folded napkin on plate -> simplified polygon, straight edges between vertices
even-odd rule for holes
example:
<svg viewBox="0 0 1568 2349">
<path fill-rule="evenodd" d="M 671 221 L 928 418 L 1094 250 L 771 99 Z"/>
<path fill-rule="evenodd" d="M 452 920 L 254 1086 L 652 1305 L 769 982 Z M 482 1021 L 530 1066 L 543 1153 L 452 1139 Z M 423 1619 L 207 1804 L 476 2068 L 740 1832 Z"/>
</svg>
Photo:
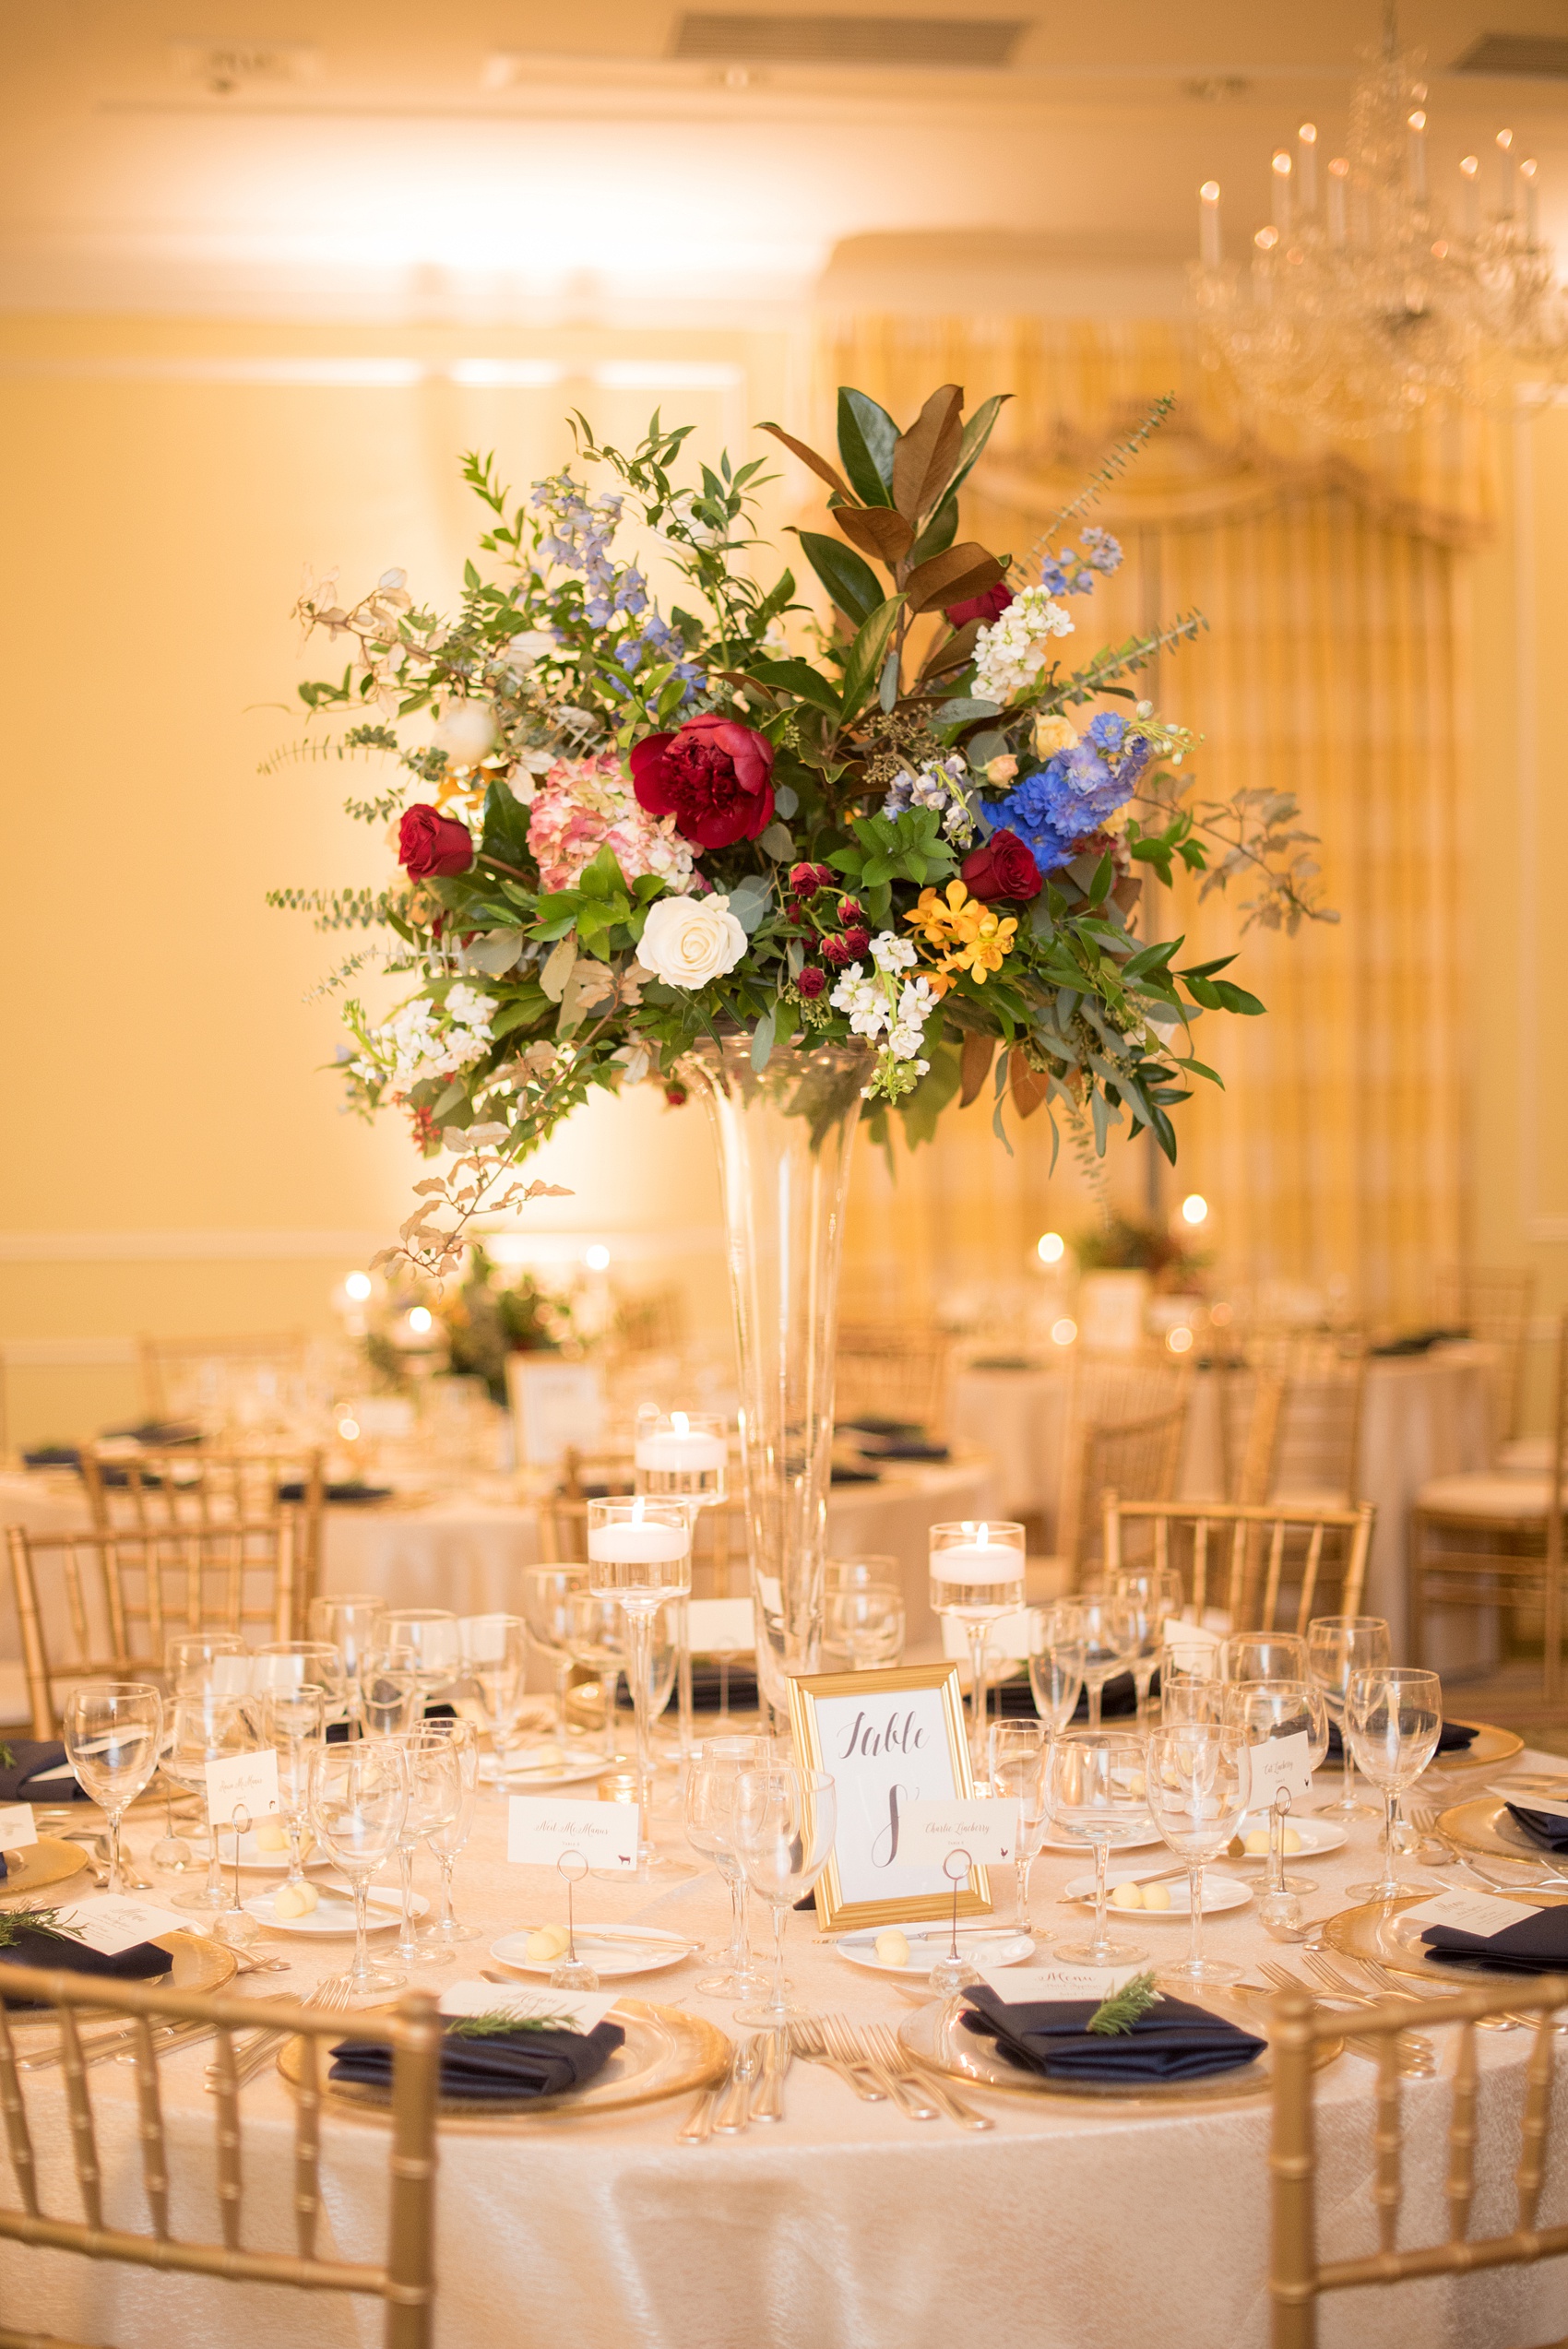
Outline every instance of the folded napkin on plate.
<svg viewBox="0 0 1568 2349">
<path fill-rule="evenodd" d="M 861 1446 L 861 1456 L 877 1460 L 919 1462 L 922 1461 L 944 1462 L 952 1457 L 947 1445 L 911 1439 L 891 1438 L 867 1438 Z"/>
<path fill-rule="evenodd" d="M 1128 1672 L 1112 1677 L 1104 1683 L 1101 1693 L 1101 1719 L 1112 1719 L 1135 1714 L 1137 1706 L 1137 1693 L 1134 1674 Z M 1081 1692 L 1072 1718 L 1073 1726 L 1088 1720 L 1088 1693 L 1087 1689 Z M 1151 1692 L 1158 1693 L 1158 1669 L 1151 1679 Z"/>
<path fill-rule="evenodd" d="M 0 1964 L 25 1965 L 121 1980 L 148 1979 L 169 1973 L 172 1963 L 170 1952 L 152 1941 L 137 1944 L 111 1957 L 70 1938 L 20 1927 L 16 1929 L 14 1940 L 0 1947 Z M 7 1996 L 0 1989 L 0 2003 L 11 2008 L 30 2007 L 39 2002 Z"/>
<path fill-rule="evenodd" d="M 830 1472 L 830 1483 L 834 1486 L 874 1483 L 881 1480 L 880 1472 L 873 1469 L 853 1467 L 834 1464 Z"/>
<path fill-rule="evenodd" d="M 1568 1906 L 1552 1905 L 1526 1916 L 1490 1937 L 1467 1933 L 1446 1926 L 1430 1926 L 1422 1935 L 1427 1961 L 1451 1965 L 1487 1967 L 1526 1974 L 1568 1973 Z"/>
<path fill-rule="evenodd" d="M 1474 1743 L 1479 1733 L 1478 1726 L 1445 1720 L 1441 1726 L 1435 1753 L 1442 1754 L 1467 1750 Z M 1327 1761 L 1342 1764 L 1344 1754 L 1343 1741 L 1338 1726 L 1331 1722 L 1329 1726 Z"/>
<path fill-rule="evenodd" d="M 392 1487 L 377 1487 L 357 1480 L 346 1480 L 339 1482 L 328 1482 L 322 1488 L 325 1501 L 335 1505 L 362 1504 L 377 1502 L 392 1498 Z M 305 1484 L 301 1478 L 280 1482 L 277 1488 L 278 1499 L 283 1503 L 298 1503 L 305 1499 Z"/>
<path fill-rule="evenodd" d="M 481 2100 L 553 2095 L 588 2084 L 625 2039 L 622 2026 L 605 2020 L 588 2034 L 544 2030 L 478 2035 L 445 2034 L 440 2054 L 440 2093 L 444 2096 Z M 331 2080 L 391 2088 L 393 2051 L 385 2046 L 348 2041 L 332 2047 Z"/>
<path fill-rule="evenodd" d="M 1535 1810 L 1513 1802 L 1507 1802 L 1504 1807 L 1530 1841 L 1543 1849 L 1556 1854 L 1568 1853 L 1568 1818 Z"/>
<path fill-rule="evenodd" d="M 8 1736 L 0 1738 L 0 1804 L 89 1800 L 72 1773 L 68 1774 L 64 1743 L 53 1740 L 37 1741 Z M 67 1772 L 45 1786 L 29 1784 L 41 1773 Z M 13 1759 L 7 1764 L 3 1758 L 7 1751 Z"/>
<path fill-rule="evenodd" d="M 1100 2002 L 1093 1999 L 1009 2004 L 982 1984 L 962 1993 L 973 2011 L 963 2022 L 975 2035 L 992 2036 L 1005 2059 L 1051 2078 L 1090 2081 L 1172 2081 L 1199 2078 L 1245 2066 L 1264 2051 L 1267 2041 L 1183 2000 L 1164 1997 L 1134 2023 L 1130 2031 L 1113 2035 L 1090 2034 L 1086 2027 Z"/>
</svg>

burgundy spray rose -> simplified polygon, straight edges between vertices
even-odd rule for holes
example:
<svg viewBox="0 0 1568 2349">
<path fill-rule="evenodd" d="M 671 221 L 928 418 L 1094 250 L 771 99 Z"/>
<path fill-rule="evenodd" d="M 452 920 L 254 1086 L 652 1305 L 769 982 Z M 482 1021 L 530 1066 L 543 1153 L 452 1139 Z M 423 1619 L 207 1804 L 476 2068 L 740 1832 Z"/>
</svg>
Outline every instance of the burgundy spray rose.
<svg viewBox="0 0 1568 2349">
<path fill-rule="evenodd" d="M 773 744 L 758 731 L 713 713 L 691 718 L 673 734 L 655 734 L 636 744 L 629 754 L 634 791 L 640 806 L 654 817 L 672 814 L 681 836 L 707 850 L 758 836 L 773 819 L 774 796 L 769 778 L 775 754 Z"/>
<path fill-rule="evenodd" d="M 964 860 L 959 872 L 971 896 L 985 902 L 1000 899 L 1028 901 L 1039 896 L 1043 885 L 1040 872 L 1031 850 L 1018 836 L 1005 828 L 995 831 Z"/>
<path fill-rule="evenodd" d="M 826 973 L 815 965 L 805 965 L 801 971 L 796 983 L 801 995 L 808 1000 L 815 999 L 823 993 L 826 984 Z"/>
<path fill-rule="evenodd" d="M 419 802 L 406 810 L 401 818 L 398 841 L 398 859 L 412 878 L 452 877 L 469 870 L 475 856 L 470 833 L 464 823 L 442 815 L 433 805 Z"/>
<path fill-rule="evenodd" d="M 998 582 L 987 590 L 944 608 L 944 616 L 955 629 L 959 629 L 971 621 L 980 621 L 989 624 L 1009 607 L 1014 599 L 1013 591 L 1002 582 Z"/>
<path fill-rule="evenodd" d="M 840 935 L 831 934 L 820 938 L 818 949 L 824 960 L 837 968 L 844 968 L 853 958 L 848 941 Z"/>
<path fill-rule="evenodd" d="M 863 928 L 853 928 L 846 931 L 843 942 L 851 961 L 860 961 L 869 953 L 871 941 L 869 931 Z"/>
</svg>

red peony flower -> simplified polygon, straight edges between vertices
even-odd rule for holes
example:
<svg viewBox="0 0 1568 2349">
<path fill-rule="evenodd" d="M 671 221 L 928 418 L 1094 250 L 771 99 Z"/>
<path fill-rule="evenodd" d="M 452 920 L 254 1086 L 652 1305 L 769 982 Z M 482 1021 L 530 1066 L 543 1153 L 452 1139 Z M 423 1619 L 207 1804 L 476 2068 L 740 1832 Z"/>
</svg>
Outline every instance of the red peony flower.
<svg viewBox="0 0 1568 2349">
<path fill-rule="evenodd" d="M 827 974 L 815 965 L 807 965 L 802 967 L 796 983 L 800 993 L 808 1000 L 814 1000 L 822 994 L 826 985 Z"/>
<path fill-rule="evenodd" d="M 1000 616 L 1015 599 L 1013 592 L 1001 581 L 987 590 L 944 608 L 944 616 L 955 629 L 959 629 L 972 620 L 989 623 Z"/>
<path fill-rule="evenodd" d="M 973 896 L 984 902 L 1001 899 L 1027 902 L 1038 896 L 1044 884 L 1035 858 L 1024 841 L 1009 829 L 997 829 L 962 862 L 960 876 Z"/>
<path fill-rule="evenodd" d="M 398 851 L 400 862 L 413 878 L 451 877 L 469 870 L 475 856 L 471 836 L 465 824 L 444 816 L 429 803 L 419 803 L 404 811 L 399 826 Z"/>
<path fill-rule="evenodd" d="M 707 850 L 758 837 L 774 817 L 774 796 L 769 778 L 775 753 L 773 744 L 758 731 L 713 713 L 691 718 L 673 734 L 655 734 L 636 744 L 629 754 L 634 791 L 640 806 L 655 817 L 672 814 L 681 836 Z"/>
<path fill-rule="evenodd" d="M 845 932 L 843 943 L 851 960 L 860 960 L 870 951 L 870 934 L 864 928 L 853 928 Z"/>
</svg>

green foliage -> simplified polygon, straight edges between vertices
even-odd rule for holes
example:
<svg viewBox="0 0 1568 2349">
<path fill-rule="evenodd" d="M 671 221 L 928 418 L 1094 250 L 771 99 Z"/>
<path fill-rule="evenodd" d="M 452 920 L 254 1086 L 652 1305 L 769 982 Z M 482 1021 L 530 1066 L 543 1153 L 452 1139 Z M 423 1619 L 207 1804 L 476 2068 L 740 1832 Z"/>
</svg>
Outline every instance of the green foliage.
<svg viewBox="0 0 1568 2349">
<path fill-rule="evenodd" d="M 1156 1975 L 1150 1970 L 1135 1975 L 1100 2003 L 1086 2025 L 1087 2032 L 1098 2035 L 1130 2035 L 1135 2023 L 1156 2004 L 1161 2001 L 1162 1995 L 1156 1987 Z"/>
</svg>

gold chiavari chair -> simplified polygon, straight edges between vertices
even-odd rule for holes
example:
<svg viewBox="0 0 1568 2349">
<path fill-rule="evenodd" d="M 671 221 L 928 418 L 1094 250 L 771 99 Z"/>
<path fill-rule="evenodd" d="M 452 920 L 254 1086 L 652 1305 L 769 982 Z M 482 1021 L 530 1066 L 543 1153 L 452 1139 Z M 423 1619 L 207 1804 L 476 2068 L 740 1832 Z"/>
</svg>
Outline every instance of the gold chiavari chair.
<svg viewBox="0 0 1568 2349">
<path fill-rule="evenodd" d="M 737 1496 L 723 1502 L 706 1506 L 696 1513 L 693 1533 L 693 1588 L 696 1596 L 722 1598 L 748 1594 L 748 1531 L 744 1504 Z"/>
<path fill-rule="evenodd" d="M 145 1406 L 149 1420 L 160 1421 L 182 1415 L 191 1386 L 215 1375 L 220 1382 L 230 1377 L 272 1373 L 283 1379 L 299 1374 L 304 1369 L 307 1341 L 303 1334 L 298 1331 L 248 1335 L 175 1337 L 140 1336 L 137 1348 Z"/>
<path fill-rule="evenodd" d="M 870 1419 L 901 1422 L 920 1427 L 932 1442 L 943 1441 L 947 1419 L 952 1347 L 945 1335 L 925 1324 L 840 1324 L 836 1353 L 835 1415 L 840 1423 Z"/>
<path fill-rule="evenodd" d="M 1331 2292 L 1526 2264 L 1568 2254 L 1568 2224 L 1539 2224 L 1551 2116 L 1555 2019 L 1568 2005 L 1568 1978 L 1546 1975 L 1524 1987 L 1524 1979 L 1427 2000 L 1413 1984 L 1410 1997 L 1357 2014 L 1356 2036 L 1378 2048 L 1371 2200 L 1378 2248 L 1358 2256 L 1323 2260 L 1318 2248 L 1313 2085 L 1317 2043 L 1344 2035 L 1344 2012 L 1320 2010 L 1306 1990 L 1280 1993 L 1270 2035 L 1274 2062 L 1270 2292 L 1273 2304 L 1272 2349 L 1317 2349 L 1319 2298 Z M 1406 2170 L 1397 2034 L 1456 2030 L 1459 2043 L 1446 2109 L 1446 2241 L 1400 2245 Z M 1519 2154 L 1514 2176 L 1517 2220 L 1509 2232 L 1473 2236 L 1479 2143 L 1477 2029 L 1483 2018 L 1504 2012 L 1536 2018 L 1519 2120 Z M 1352 2222 L 1342 2183 L 1336 2180 L 1333 2220 L 1340 2238 Z"/>
<path fill-rule="evenodd" d="M 588 1455 L 574 1448 L 567 1448 L 562 1457 L 559 1485 L 539 1501 L 540 1563 L 551 1566 L 573 1565 L 587 1560 L 588 1511 L 590 1499 L 632 1494 L 635 1489 L 635 1468 L 631 1453 Z"/>
<path fill-rule="evenodd" d="M 194 1524 L 207 1527 L 269 1523 L 287 1506 L 294 1511 L 294 1637 L 305 1637 L 310 1604 L 319 1593 L 324 1494 L 323 1453 L 317 1449 L 291 1453 L 223 1449 L 195 1445 L 165 1448 L 145 1447 L 128 1455 L 105 1446 L 84 1449 L 80 1467 L 95 1530 L 153 1533 Z"/>
<path fill-rule="evenodd" d="M 1360 1332 L 1295 1332 L 1260 1342 L 1249 1354 L 1258 1383 L 1254 1409 L 1259 1415 L 1256 1435 L 1250 1438 L 1243 1462 L 1241 1499 L 1247 1502 L 1286 1501 L 1351 1507 L 1358 1496 L 1366 1368 L 1365 1338 Z"/>
<path fill-rule="evenodd" d="M 267 2025 L 299 2035 L 303 2076 L 295 2106 L 292 2165 L 293 2250 L 253 2248 L 243 2240 L 244 2151 L 235 2038 L 261 2021 L 255 2003 L 47 1970 L 6 1967 L 6 1991 L 55 2008 L 65 2049 L 63 2067 L 37 2074 L 38 2098 L 29 2109 L 33 2075 L 22 2070 L 6 2008 L 0 2005 L 0 2099 L 10 2165 L 10 2192 L 0 2203 L 0 2238 L 106 2260 L 236 2283 L 280 2284 L 303 2291 L 369 2296 L 386 2302 L 383 2349 L 431 2349 L 435 2287 L 434 2200 L 440 2027 L 435 2002 L 428 1994 L 405 1995 L 395 2014 L 347 2013 L 303 2005 L 267 2007 Z M 349 2039 L 391 2047 L 390 2204 L 385 2260 L 373 2265 L 319 2252 L 322 2042 Z M 216 2036 L 213 2160 L 221 2241 L 199 2240 L 174 2230 L 180 2193 L 162 2110 L 155 2030 L 184 2023 L 210 2027 Z M 137 2227 L 110 2207 L 87 2060 L 94 2044 L 78 2026 L 97 2011 L 116 2021 L 132 2016 L 143 2225 Z M 43 2153 L 51 2134 L 68 2136 L 80 2217 L 59 2216 L 44 2207 Z M 59 2336 L 15 2327 L 20 2309 L 9 2304 L 0 2313 L 0 2349 L 80 2349 Z M 44 2094 L 57 2095 L 63 2079 L 65 2120 L 44 2109 Z"/>
<path fill-rule="evenodd" d="M 1475 1340 L 1496 1347 L 1500 1355 L 1497 1383 L 1500 1439 L 1505 1442 L 1516 1435 L 1525 1349 L 1536 1286 L 1534 1273 L 1513 1268 L 1462 1266 L 1441 1268 L 1434 1277 L 1432 1319 L 1437 1327 L 1464 1329 Z"/>
<path fill-rule="evenodd" d="M 1408 1548 L 1408 1619 L 1412 1662 L 1424 1661 L 1429 1614 L 1435 1608 L 1510 1610 L 1531 1629 L 1538 1619 L 1543 1646 L 1543 1697 L 1551 1705 L 1562 1699 L 1563 1618 L 1564 1479 L 1568 1475 L 1568 1314 L 1559 1323 L 1551 1447 L 1547 1473 L 1536 1476 L 1487 1469 L 1435 1478 L 1420 1488 L 1412 1508 Z"/>
<path fill-rule="evenodd" d="M 1314 1509 L 1286 1504 L 1171 1503 L 1126 1500 L 1108 1491 L 1104 1507 L 1104 1554 L 1106 1573 L 1146 1562 L 1182 1572 L 1189 1603 L 1201 1619 L 1206 1608 L 1223 1608 L 1234 1630 L 1291 1629 L 1302 1634 L 1314 1614 L 1359 1613 L 1375 1517 L 1373 1504 L 1364 1502 L 1352 1510 Z M 1142 1540 L 1128 1536 L 1145 1528 Z"/>
<path fill-rule="evenodd" d="M 137 1679 L 160 1672 L 169 1637 L 207 1628 L 253 1635 L 256 1642 L 291 1637 L 294 1619 L 295 1513 L 285 1507 L 267 1521 L 149 1531 L 36 1536 L 17 1525 L 6 1529 L 33 1735 L 41 1739 L 58 1736 L 56 1688 L 91 1678 Z"/>
<path fill-rule="evenodd" d="M 1070 1560 L 1079 1584 L 1097 1570 L 1102 1554 L 1101 1536 L 1105 1499 L 1111 1493 L 1124 1494 L 1128 1499 L 1158 1503 L 1174 1495 L 1187 1421 L 1188 1397 L 1184 1387 L 1179 1401 L 1149 1416 L 1126 1421 L 1080 1427 L 1063 1503 L 1058 1552 Z"/>
</svg>

